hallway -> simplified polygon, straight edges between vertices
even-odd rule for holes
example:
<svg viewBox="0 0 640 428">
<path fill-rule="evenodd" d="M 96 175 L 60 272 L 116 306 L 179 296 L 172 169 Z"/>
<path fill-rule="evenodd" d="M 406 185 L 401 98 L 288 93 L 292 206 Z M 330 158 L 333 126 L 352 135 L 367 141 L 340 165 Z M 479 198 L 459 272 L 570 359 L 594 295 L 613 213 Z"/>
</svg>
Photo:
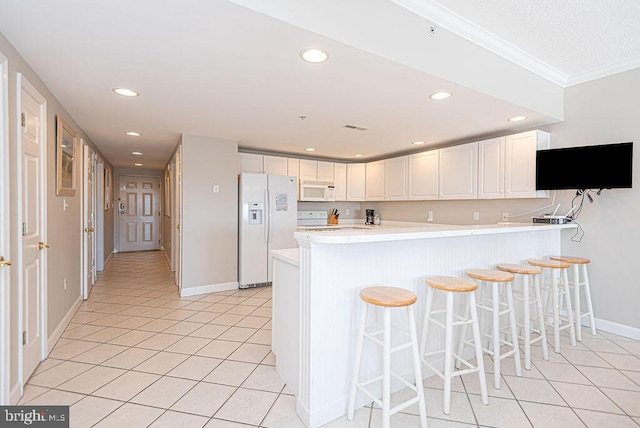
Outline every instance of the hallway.
<svg viewBox="0 0 640 428">
<path fill-rule="evenodd" d="M 26 386 L 21 404 L 71 405 L 71 427 L 170 427 L 245 428 L 249 426 L 273 428 L 303 428 L 302 423 L 295 413 L 295 398 L 276 373 L 274 356 L 270 351 L 271 329 L 271 288 L 263 288 L 223 292 L 180 299 L 163 253 L 157 252 L 117 253 L 99 278 L 88 301 L 83 303 L 47 360 L 40 364 Z M 495 390 L 489 380 L 489 407 L 480 403 L 478 381 L 474 375 L 454 380 L 451 415 L 442 414 L 442 381 L 434 376 L 424 381 L 430 428 L 453 427 L 636 427 L 640 424 L 640 342 L 606 333 L 599 333 L 594 337 L 587 333 L 575 349 L 568 345 L 568 336 L 563 337 L 562 355 L 549 351 L 550 361 L 542 361 L 538 347 L 533 353 L 532 370 L 523 370 L 523 377 L 515 377 L 510 360 L 503 364 L 503 389 Z M 331 428 L 380 426 L 381 410 L 369 407 L 358 410 L 351 424 L 344 417 L 329 424 Z M 393 427 L 419 426 L 415 404 L 392 418 Z M 488 379 L 492 379 L 492 363 L 487 355 L 485 365 Z"/>
</svg>

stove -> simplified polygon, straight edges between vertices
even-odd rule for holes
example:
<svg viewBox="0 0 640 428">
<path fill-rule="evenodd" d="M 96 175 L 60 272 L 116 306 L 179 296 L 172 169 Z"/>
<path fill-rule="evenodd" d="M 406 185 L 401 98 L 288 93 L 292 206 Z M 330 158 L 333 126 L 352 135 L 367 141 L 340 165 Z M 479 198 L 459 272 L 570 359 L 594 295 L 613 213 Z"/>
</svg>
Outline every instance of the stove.
<svg viewBox="0 0 640 428">
<path fill-rule="evenodd" d="M 305 228 L 310 227 L 327 226 L 328 222 L 328 213 L 325 211 L 297 211 L 297 226 Z"/>
</svg>

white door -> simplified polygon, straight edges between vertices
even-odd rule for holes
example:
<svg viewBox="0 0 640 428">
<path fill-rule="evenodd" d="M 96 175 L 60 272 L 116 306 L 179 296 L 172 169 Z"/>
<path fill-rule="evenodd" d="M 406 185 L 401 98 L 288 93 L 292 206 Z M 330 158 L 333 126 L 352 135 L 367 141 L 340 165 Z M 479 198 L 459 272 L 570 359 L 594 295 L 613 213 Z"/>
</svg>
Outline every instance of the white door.
<svg viewBox="0 0 640 428">
<path fill-rule="evenodd" d="M 88 299 L 92 287 L 95 281 L 95 225 L 94 172 L 95 168 L 93 160 L 94 155 L 88 144 L 83 143 L 81 138 L 83 153 L 83 217 L 82 221 L 83 235 L 83 279 L 82 284 L 83 290 L 83 299 Z"/>
<path fill-rule="evenodd" d="M 182 257 L 181 248 L 181 234 L 180 227 L 182 214 L 181 207 L 182 191 L 181 160 L 182 146 L 180 146 L 177 151 L 175 157 L 175 169 L 174 186 L 175 186 L 173 210 L 174 226 L 175 237 L 173 245 L 175 260 L 175 282 L 180 290 L 182 286 L 181 279 L 181 261 Z"/>
<path fill-rule="evenodd" d="M 135 251 L 156 250 L 160 249 L 160 177 L 130 176 L 119 176 L 118 183 L 119 194 L 118 205 L 118 233 L 119 237 L 118 246 L 119 252 Z"/>
<path fill-rule="evenodd" d="M 104 191 L 104 164 L 101 158 L 96 155 L 95 157 L 94 164 L 95 168 L 93 174 L 95 207 L 94 230 L 93 239 L 94 237 L 94 246 L 95 250 L 94 254 L 95 266 L 95 271 L 104 271 L 104 265 L 104 202 L 105 198 Z"/>
<path fill-rule="evenodd" d="M 46 320 L 42 313 L 46 296 L 46 245 L 45 162 L 46 134 L 45 130 L 46 108 L 46 101 L 28 82 L 25 78 L 18 74 L 18 89 L 20 116 L 20 125 L 18 135 L 18 145 L 20 152 L 19 176 L 21 181 L 20 200 L 20 218 L 22 234 L 20 246 L 20 263 L 19 284 L 21 284 L 19 296 L 21 314 L 20 318 L 22 354 L 20 360 L 23 385 L 31 375 L 40 361 L 46 357 Z"/>
<path fill-rule="evenodd" d="M 9 202 L 9 160 L 8 103 L 8 59 L 0 52 L 0 405 L 9 405 L 10 391 L 10 351 L 11 347 L 10 340 L 10 292 L 9 288 L 10 280 L 10 240 L 9 233 L 10 229 Z"/>
</svg>

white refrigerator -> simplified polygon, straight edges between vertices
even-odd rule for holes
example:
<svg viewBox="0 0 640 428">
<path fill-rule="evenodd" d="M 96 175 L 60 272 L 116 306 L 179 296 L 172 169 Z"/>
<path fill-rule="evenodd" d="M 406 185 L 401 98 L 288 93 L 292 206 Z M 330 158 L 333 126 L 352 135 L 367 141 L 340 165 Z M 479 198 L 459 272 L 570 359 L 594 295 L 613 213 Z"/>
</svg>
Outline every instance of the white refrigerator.
<svg viewBox="0 0 640 428">
<path fill-rule="evenodd" d="M 299 245 L 293 236 L 297 226 L 297 177 L 261 174 L 241 173 L 239 177 L 239 243 L 238 247 L 239 255 L 239 288 L 244 288 L 268 285 L 272 282 L 273 261 L 270 250 L 295 248 Z"/>
</svg>

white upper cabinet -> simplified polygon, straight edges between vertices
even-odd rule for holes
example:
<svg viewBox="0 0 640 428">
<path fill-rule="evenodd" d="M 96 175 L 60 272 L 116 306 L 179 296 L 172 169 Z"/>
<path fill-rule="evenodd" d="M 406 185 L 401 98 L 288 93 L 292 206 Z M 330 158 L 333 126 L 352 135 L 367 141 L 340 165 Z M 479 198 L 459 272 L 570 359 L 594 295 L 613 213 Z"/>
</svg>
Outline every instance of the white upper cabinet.
<svg viewBox="0 0 640 428">
<path fill-rule="evenodd" d="M 438 199 L 439 161 L 439 150 L 430 151 L 419 153 L 408 156 L 408 199 L 421 200 L 433 200 Z"/>
<path fill-rule="evenodd" d="M 347 164 L 347 201 L 365 201 L 365 182 L 366 168 L 364 163 L 360 163 L 356 164 Z"/>
<path fill-rule="evenodd" d="M 512 135 L 505 137 L 505 198 L 517 198 L 548 197 L 547 191 L 536 191 L 536 150 L 550 149 L 550 134 L 543 131 L 535 130 Z"/>
<path fill-rule="evenodd" d="M 385 160 L 371 162 L 366 164 L 366 179 L 365 192 L 367 201 L 384 200 L 385 196 Z"/>
<path fill-rule="evenodd" d="M 263 170 L 265 174 L 282 175 L 288 175 L 288 165 L 287 158 L 283 157 L 271 156 L 263 155 Z"/>
<path fill-rule="evenodd" d="M 313 181 L 334 182 L 334 163 L 330 162 L 301 159 L 299 162 L 300 170 L 300 180 L 307 181 Z"/>
<path fill-rule="evenodd" d="M 299 159 L 295 158 L 287 158 L 287 175 L 289 176 L 293 176 L 297 178 L 299 177 Z M 296 185 L 297 197 L 298 201 L 299 199 L 299 185 Z M 299 182 L 299 180 L 296 181 Z"/>
<path fill-rule="evenodd" d="M 439 150 L 439 199 L 477 199 L 478 146 L 477 142 L 465 144 L 446 148 Z"/>
<path fill-rule="evenodd" d="M 542 191 L 536 191 L 535 187 L 536 175 L 536 151 L 542 149 L 548 149 L 550 145 L 550 135 L 543 131 L 530 131 L 478 142 L 479 144 L 478 199 L 523 198 L 547 197 L 549 193 Z"/>
<path fill-rule="evenodd" d="M 334 163 L 334 187 L 335 185 L 334 193 L 336 201 L 347 201 L 347 165 L 342 163 Z"/>
<path fill-rule="evenodd" d="M 239 165 L 239 173 L 245 172 L 252 173 L 263 173 L 263 155 L 254 154 L 248 153 L 238 153 Z"/>
<path fill-rule="evenodd" d="M 405 156 L 385 160 L 384 170 L 385 180 L 385 199 L 390 200 L 406 200 L 408 195 L 407 177 L 408 161 L 408 157 Z"/>
<path fill-rule="evenodd" d="M 478 172 L 478 199 L 495 199 L 504 198 L 505 160 L 505 137 L 500 137 L 478 142 L 479 169 Z"/>
<path fill-rule="evenodd" d="M 328 182 L 334 182 L 334 162 L 317 161 L 317 181 Z"/>
</svg>

